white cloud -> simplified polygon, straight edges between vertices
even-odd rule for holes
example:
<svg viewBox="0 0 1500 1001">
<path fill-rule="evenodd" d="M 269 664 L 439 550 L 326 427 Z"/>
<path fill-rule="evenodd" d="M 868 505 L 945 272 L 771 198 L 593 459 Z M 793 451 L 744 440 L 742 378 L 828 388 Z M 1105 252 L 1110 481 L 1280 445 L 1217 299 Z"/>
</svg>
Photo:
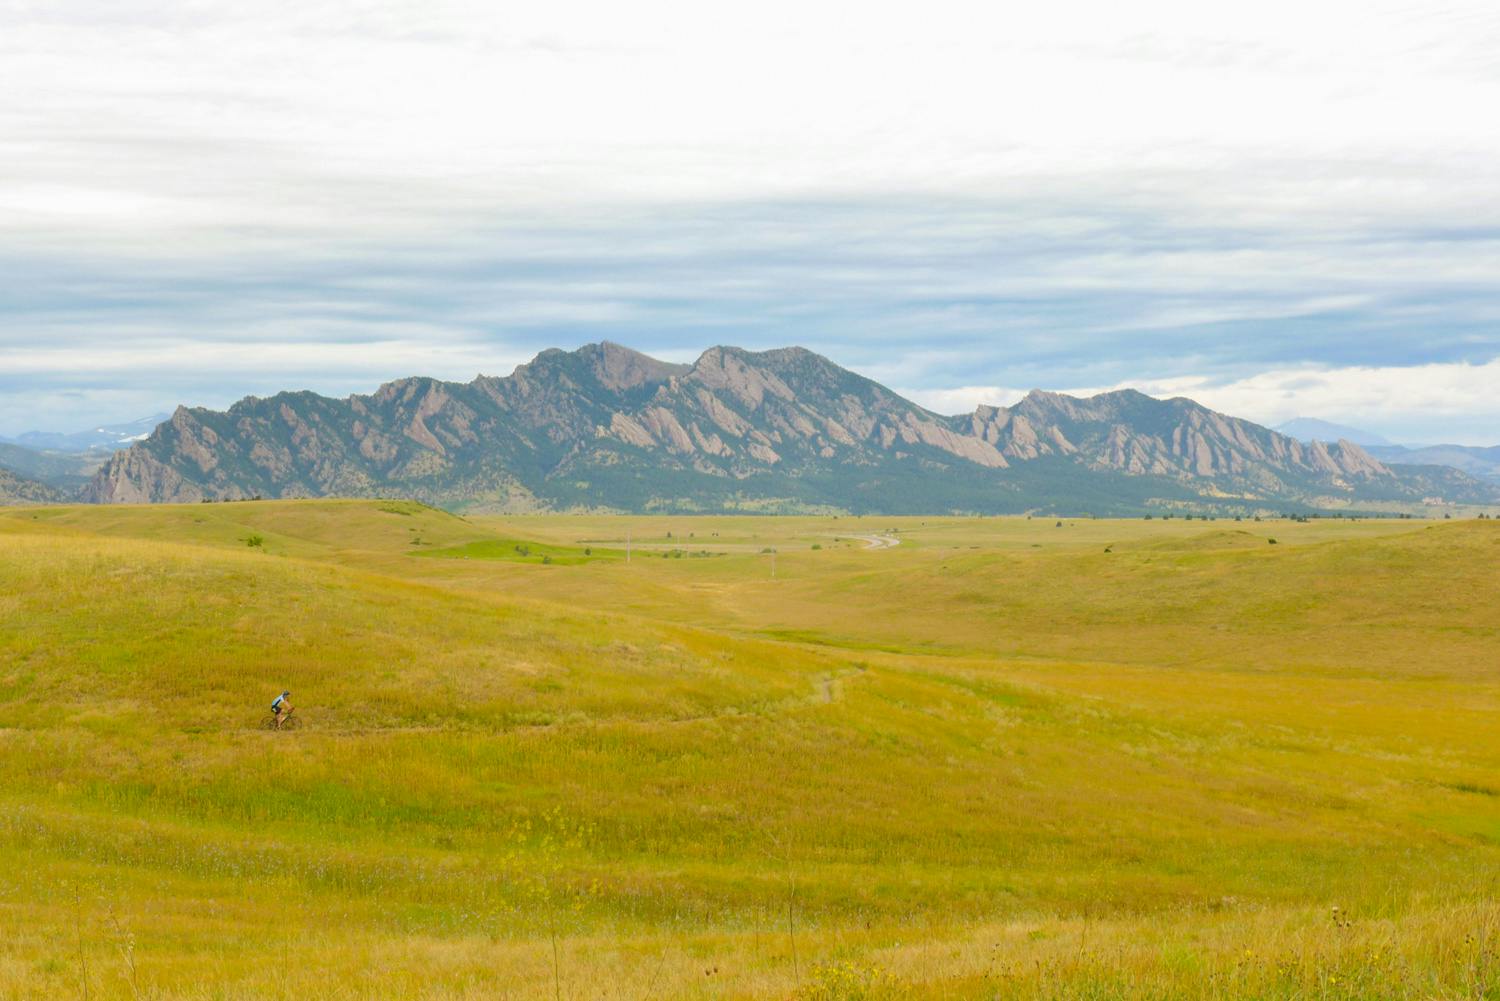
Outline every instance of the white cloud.
<svg viewBox="0 0 1500 1001">
<path fill-rule="evenodd" d="M 1184 0 L 1027 5 L 941 0 L 925 3 L 768 0 L 752 5 L 572 0 L 506 6 L 472 0 L 267 0 L 260 3 L 58 0 L 0 6 L 0 265 L 18 279 L 0 304 L 0 425 L 66 420 L 70 400 L 103 402 L 160 366 L 187 365 L 154 409 L 184 397 L 192 370 L 216 386 L 191 401 L 287 383 L 332 388 L 424 371 L 458 378 L 519 360 L 545 342 L 566 346 L 607 336 L 679 358 L 722 338 L 760 347 L 800 341 L 901 385 L 936 410 L 963 410 L 1016 382 L 1112 381 L 1142 365 L 1269 421 L 1310 385 L 1297 412 L 1373 421 L 1429 418 L 1491 429 L 1489 404 L 1454 359 L 1500 354 L 1500 134 L 1483 116 L 1500 103 L 1500 12 L 1491 1 L 1267 0 L 1253 9 Z M 1276 334 L 1273 327 L 1354 312 L 1370 322 Z M 1435 387 L 1434 407 L 1396 409 L 1403 378 L 1415 399 Z M 23 375 L 52 401 L 42 408 L 17 402 Z M 138 414 L 90 412 L 83 423 Z"/>
<path fill-rule="evenodd" d="M 224 372 L 236 372 L 257 376 L 276 375 L 298 377 L 310 372 L 337 372 L 340 380 L 389 372 L 468 380 L 478 374 L 507 375 L 526 357 L 500 354 L 490 347 L 414 340 L 397 340 L 348 342 L 270 341 L 197 343 L 166 340 L 92 349 L 87 365 L 91 372 L 135 377 L 161 373 Z M 53 376 L 67 374 L 77 369 L 78 357 L 74 349 L 0 348 L 0 371 L 19 376 Z"/>
<path fill-rule="evenodd" d="M 637 199 L 708 199 L 901 190 L 992 195 L 1018 183 L 1169 198 L 1182 212 L 1243 222 L 1337 218 L 1351 210 L 1383 217 L 1473 218 L 1475 196 L 1492 189 L 1500 135 L 1476 122 L 1475 109 L 1500 105 L 1500 22 L 1487 2 L 1410 5 L 1348 1 L 1259 3 L 1253 18 L 1232 7 L 1175 0 L 1054 6 L 935 1 L 914 18 L 908 4 L 802 4 L 776 0 L 741 8 L 651 0 L 622 6 L 598 0 L 502 7 L 483 2 L 276 0 L 255 4 L 138 5 L 125 17 L 112 4 L 10 5 L 0 17 L 0 179 L 23 194 L 23 217 L 89 230 L 61 189 L 101 204 L 98 225 L 154 200 L 172 203 L 140 232 L 236 228 L 364 232 L 425 225 L 446 211 Z"/>
<path fill-rule="evenodd" d="M 1131 386 L 1154 396 L 1187 396 L 1215 409 L 1272 426 L 1298 416 L 1311 416 L 1366 428 L 1403 441 L 1441 441 L 1486 446 L 1500 443 L 1500 358 L 1483 364 L 1433 364 L 1399 367 L 1297 368 L 1270 370 L 1225 383 L 1202 377 L 1183 377 L 1132 382 Z"/>
<path fill-rule="evenodd" d="M 911 389 L 897 390 L 901 395 L 938 414 L 954 415 L 972 412 L 980 405 L 1009 406 L 1025 395 L 1026 390 L 994 386 L 964 386 L 944 389 Z"/>
</svg>

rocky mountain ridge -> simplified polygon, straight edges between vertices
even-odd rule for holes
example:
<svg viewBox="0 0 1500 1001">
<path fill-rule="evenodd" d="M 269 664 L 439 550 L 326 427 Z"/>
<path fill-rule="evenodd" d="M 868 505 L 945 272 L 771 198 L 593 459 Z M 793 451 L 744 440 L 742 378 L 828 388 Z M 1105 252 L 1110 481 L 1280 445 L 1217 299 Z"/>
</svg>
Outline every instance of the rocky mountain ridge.
<svg viewBox="0 0 1500 1001">
<path fill-rule="evenodd" d="M 302 391 L 242 400 L 224 413 L 180 407 L 144 441 L 116 454 L 85 489 L 83 498 L 99 503 L 189 501 L 265 497 L 406 495 L 453 508 L 493 510 L 842 510 L 899 513 L 1053 511 L 1105 514 L 1210 506 L 1227 511 L 1499 499 L 1494 489 L 1448 469 L 1386 466 L 1352 443 L 1308 444 L 1181 399 L 1158 400 L 1130 390 L 1081 399 L 1036 390 L 1012 407 L 983 406 L 961 417 L 939 416 L 803 348 L 757 352 L 715 346 L 689 366 L 663 362 L 605 342 L 573 351 L 547 350 L 508 376 L 454 383 L 416 377 L 385 384 L 372 394 L 337 400 Z"/>
</svg>

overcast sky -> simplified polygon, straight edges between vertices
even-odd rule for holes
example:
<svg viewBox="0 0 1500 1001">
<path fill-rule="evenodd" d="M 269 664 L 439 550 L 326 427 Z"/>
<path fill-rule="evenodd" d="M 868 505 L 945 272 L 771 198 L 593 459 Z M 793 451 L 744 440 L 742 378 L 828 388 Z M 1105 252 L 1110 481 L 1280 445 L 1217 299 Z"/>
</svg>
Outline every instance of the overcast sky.
<svg viewBox="0 0 1500 1001">
<path fill-rule="evenodd" d="M 1356 424 L 1404 441 L 1500 443 L 1500 8 L 1493 4 L 1341 2 L 858 3 L 551 0 L 543 5 L 427 0 L 201 2 L 0 0 L 0 435 L 36 427 L 64 430 L 297 387 L 343 396 L 404 375 L 504 374 L 543 348 L 607 339 L 682 361 L 713 344 L 804 345 L 948 413 L 1012 400 L 1027 388 L 1094 390 L 1126 385 L 1200 401 L 1269 424 L 1302 414 Z"/>
</svg>

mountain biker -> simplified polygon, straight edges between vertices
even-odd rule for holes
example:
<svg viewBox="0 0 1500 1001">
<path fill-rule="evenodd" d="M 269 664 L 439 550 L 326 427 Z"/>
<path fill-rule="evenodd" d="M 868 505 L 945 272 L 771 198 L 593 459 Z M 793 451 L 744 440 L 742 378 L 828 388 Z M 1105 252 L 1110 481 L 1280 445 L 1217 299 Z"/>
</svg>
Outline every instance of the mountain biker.
<svg viewBox="0 0 1500 1001">
<path fill-rule="evenodd" d="M 289 702 L 290 691 L 283 691 L 270 705 L 275 718 L 275 728 L 279 730 L 287 717 L 293 710 L 293 706 Z"/>
</svg>

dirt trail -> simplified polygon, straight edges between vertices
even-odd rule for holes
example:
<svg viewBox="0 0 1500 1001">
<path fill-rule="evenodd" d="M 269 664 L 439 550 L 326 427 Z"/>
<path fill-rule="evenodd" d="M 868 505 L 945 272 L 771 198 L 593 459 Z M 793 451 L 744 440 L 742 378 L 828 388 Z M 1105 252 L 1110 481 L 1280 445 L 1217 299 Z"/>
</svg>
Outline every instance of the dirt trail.
<svg viewBox="0 0 1500 1001">
<path fill-rule="evenodd" d="M 879 549 L 892 548 L 900 544 L 900 540 L 892 535 L 873 535 L 869 536 L 856 536 L 862 541 L 866 543 L 865 549 Z"/>
</svg>

